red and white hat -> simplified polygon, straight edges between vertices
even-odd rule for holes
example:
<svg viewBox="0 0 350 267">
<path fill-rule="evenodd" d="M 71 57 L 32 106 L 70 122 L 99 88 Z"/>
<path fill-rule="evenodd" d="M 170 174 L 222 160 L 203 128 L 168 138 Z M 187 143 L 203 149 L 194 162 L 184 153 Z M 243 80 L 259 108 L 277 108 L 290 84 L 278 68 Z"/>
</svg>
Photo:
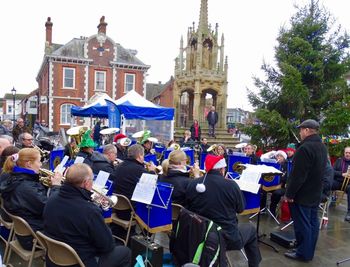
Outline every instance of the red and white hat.
<svg viewBox="0 0 350 267">
<path fill-rule="evenodd" d="M 127 136 L 123 134 L 119 133 L 120 134 L 116 134 L 113 141 L 113 144 L 116 144 L 118 141 L 119 140 L 123 138 L 126 138 Z"/>
<path fill-rule="evenodd" d="M 219 169 L 223 168 L 227 166 L 225 159 L 223 156 L 217 156 L 209 154 L 208 154 L 205 159 L 205 167 L 206 173 L 203 179 L 203 182 L 196 185 L 196 191 L 200 193 L 202 193 L 206 191 L 205 182 L 206 177 L 209 171 L 213 169 Z"/>
</svg>

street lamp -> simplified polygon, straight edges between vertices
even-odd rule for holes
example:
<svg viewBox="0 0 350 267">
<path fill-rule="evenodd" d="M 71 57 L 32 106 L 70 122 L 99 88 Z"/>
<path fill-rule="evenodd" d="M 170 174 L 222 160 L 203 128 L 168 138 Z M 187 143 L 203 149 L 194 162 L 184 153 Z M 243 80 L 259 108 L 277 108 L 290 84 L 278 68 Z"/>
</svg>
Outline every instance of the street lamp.
<svg viewBox="0 0 350 267">
<path fill-rule="evenodd" d="M 15 110 L 15 106 L 16 94 L 16 90 L 13 86 L 13 89 L 11 90 L 13 97 L 13 125 L 15 125 L 15 115 L 16 117 Z"/>
</svg>

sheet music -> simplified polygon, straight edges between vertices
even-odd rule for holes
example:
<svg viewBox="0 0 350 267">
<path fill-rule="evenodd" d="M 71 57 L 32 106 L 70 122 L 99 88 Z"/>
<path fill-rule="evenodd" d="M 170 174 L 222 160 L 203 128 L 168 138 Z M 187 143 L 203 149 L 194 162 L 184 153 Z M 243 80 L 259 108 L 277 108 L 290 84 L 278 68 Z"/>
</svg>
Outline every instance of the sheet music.
<svg viewBox="0 0 350 267">
<path fill-rule="evenodd" d="M 250 192 L 254 194 L 257 194 L 259 190 L 260 186 L 260 184 L 256 183 L 252 183 L 243 181 L 239 179 L 235 179 L 237 180 L 234 180 L 238 185 L 242 191 Z"/>
<path fill-rule="evenodd" d="M 262 165 L 242 164 L 247 168 L 243 170 L 239 180 L 235 180 L 239 186 L 242 191 L 245 191 L 250 192 L 255 194 L 259 191 L 260 186 L 259 182 L 262 174 L 266 174 L 269 173 L 274 174 L 278 174 L 282 173 L 282 172 L 272 166 Z"/>
<path fill-rule="evenodd" d="M 139 181 L 136 186 L 132 196 L 131 200 L 147 204 L 151 204 L 156 188 L 156 184 L 158 176 L 153 174 L 143 173 Z"/>
<path fill-rule="evenodd" d="M 66 154 L 62 160 L 59 165 L 58 164 L 54 170 L 54 172 L 58 172 L 63 175 L 63 173 L 66 168 L 64 167 L 69 158 Z"/>
<path fill-rule="evenodd" d="M 79 156 L 77 157 L 76 158 L 74 162 L 74 164 L 81 163 L 85 162 L 84 161 L 84 158 Z"/>
<path fill-rule="evenodd" d="M 103 171 L 99 171 L 99 172 L 93 184 L 93 188 L 99 191 L 103 191 L 102 190 L 105 186 L 110 175 L 108 172 Z"/>
</svg>

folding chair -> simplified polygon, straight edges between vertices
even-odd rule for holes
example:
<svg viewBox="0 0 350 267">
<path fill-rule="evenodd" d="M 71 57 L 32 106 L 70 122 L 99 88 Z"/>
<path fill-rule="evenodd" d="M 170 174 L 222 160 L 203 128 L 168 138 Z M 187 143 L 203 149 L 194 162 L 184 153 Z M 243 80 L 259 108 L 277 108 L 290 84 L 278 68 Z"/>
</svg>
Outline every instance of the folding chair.
<svg viewBox="0 0 350 267">
<path fill-rule="evenodd" d="M 81 267 L 85 267 L 84 263 L 82 261 L 77 253 L 72 247 L 65 243 L 51 238 L 39 231 L 36 232 L 38 238 L 45 247 L 46 251 L 47 251 L 47 255 L 51 262 L 57 265 L 62 266 L 78 265 Z"/>
<path fill-rule="evenodd" d="M 5 250 L 3 255 L 3 259 L 5 260 L 7 256 L 9 249 L 9 244 L 12 239 L 13 233 L 13 222 L 6 221 L 1 215 L 0 218 L 0 222 L 2 226 L 9 230 L 9 234 L 7 238 L 7 239 L 2 235 L 0 235 L 0 239 L 5 243 Z M 3 212 L 9 216 L 8 212 L 6 210 L 3 206 L 3 202 L 2 198 L 0 198 L 1 204 L 1 208 Z"/>
<path fill-rule="evenodd" d="M 112 223 L 113 223 L 120 226 L 126 230 L 127 230 L 127 233 L 125 239 L 122 238 L 115 235 L 112 236 L 116 238 L 123 242 L 125 246 L 127 246 L 130 235 L 131 228 L 136 225 L 135 212 L 133 207 L 129 199 L 123 195 L 119 194 L 115 194 L 118 198 L 118 202 L 117 203 L 113 208 L 114 212 L 112 214 Z M 126 210 L 130 210 L 130 218 L 129 220 L 125 220 L 118 217 L 115 211 L 128 211 Z"/>
<path fill-rule="evenodd" d="M 4 260 L 7 265 L 11 257 L 11 252 L 13 251 L 24 260 L 28 262 L 28 267 L 32 266 L 33 259 L 44 256 L 45 252 L 44 247 L 38 239 L 36 235 L 28 223 L 21 217 L 10 214 L 9 215 L 12 220 L 13 224 L 14 234 L 9 244 L 9 251 L 6 259 Z M 15 239 L 15 235 L 22 236 L 33 236 L 33 244 L 31 251 L 23 249 L 22 247 L 17 239 Z"/>
<path fill-rule="evenodd" d="M 177 220 L 179 215 L 180 211 L 183 207 L 182 205 L 174 203 L 172 203 L 172 220 L 173 222 Z"/>
<path fill-rule="evenodd" d="M 322 213 L 320 223 L 319 229 L 321 230 L 323 225 L 322 223 L 325 217 L 326 218 L 328 219 L 328 215 L 329 207 L 331 203 L 331 197 L 327 197 L 327 200 L 325 202 L 321 203 L 320 202 L 319 208 L 320 208 Z"/>
</svg>

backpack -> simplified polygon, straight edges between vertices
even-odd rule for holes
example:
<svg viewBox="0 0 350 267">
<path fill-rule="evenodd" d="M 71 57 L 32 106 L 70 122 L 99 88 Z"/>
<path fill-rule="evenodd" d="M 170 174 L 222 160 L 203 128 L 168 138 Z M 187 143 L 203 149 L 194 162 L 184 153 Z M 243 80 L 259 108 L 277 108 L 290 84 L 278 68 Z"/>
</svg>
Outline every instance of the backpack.
<svg viewBox="0 0 350 267">
<path fill-rule="evenodd" d="M 175 262 L 179 265 L 183 265 L 187 263 L 192 263 L 202 267 L 211 266 L 226 266 L 226 246 L 221 227 L 219 226 L 211 220 L 183 208 L 180 212 L 176 226 L 175 231 L 173 231 L 170 241 L 170 250 L 174 257 Z"/>
</svg>

